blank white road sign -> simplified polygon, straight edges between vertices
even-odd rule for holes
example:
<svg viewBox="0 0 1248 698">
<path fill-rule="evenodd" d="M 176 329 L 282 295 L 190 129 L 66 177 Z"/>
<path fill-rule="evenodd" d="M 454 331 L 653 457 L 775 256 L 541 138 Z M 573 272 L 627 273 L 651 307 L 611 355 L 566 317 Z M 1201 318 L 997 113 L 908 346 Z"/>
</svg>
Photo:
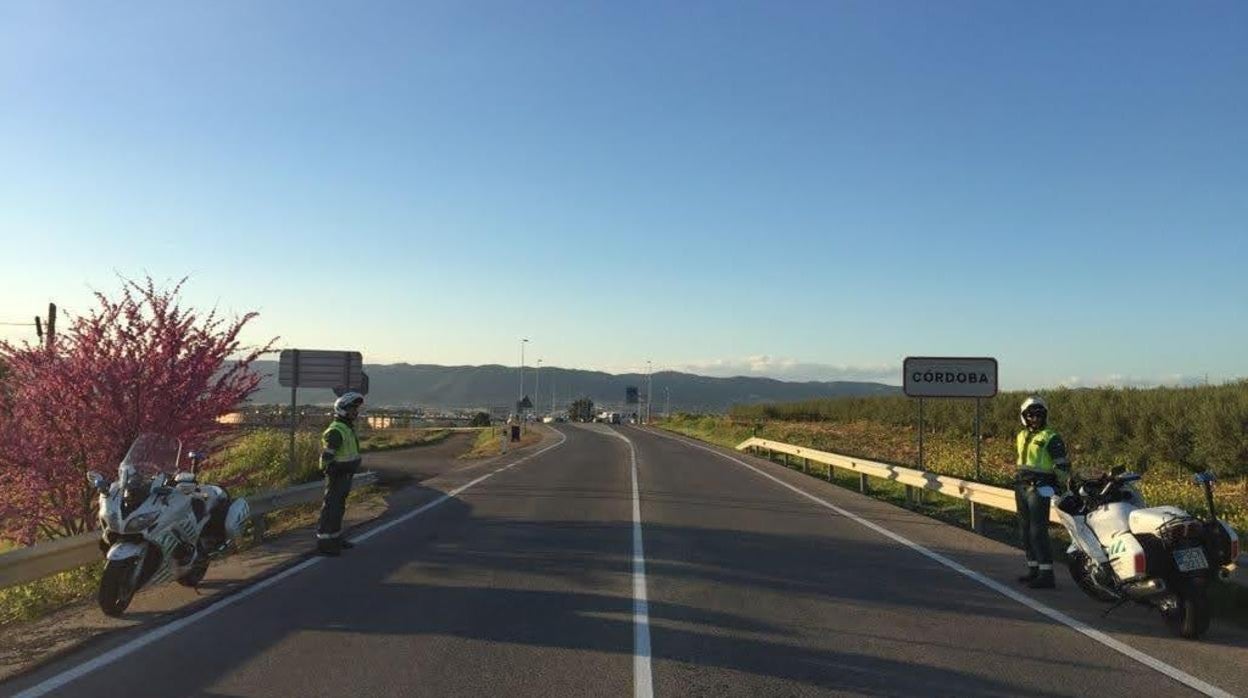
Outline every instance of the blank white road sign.
<svg viewBox="0 0 1248 698">
<path fill-rule="evenodd" d="M 904 393 L 911 397 L 989 398 L 996 395 L 998 388 L 998 366 L 996 358 L 982 357 L 906 357 L 903 366 L 903 381 Z"/>
</svg>

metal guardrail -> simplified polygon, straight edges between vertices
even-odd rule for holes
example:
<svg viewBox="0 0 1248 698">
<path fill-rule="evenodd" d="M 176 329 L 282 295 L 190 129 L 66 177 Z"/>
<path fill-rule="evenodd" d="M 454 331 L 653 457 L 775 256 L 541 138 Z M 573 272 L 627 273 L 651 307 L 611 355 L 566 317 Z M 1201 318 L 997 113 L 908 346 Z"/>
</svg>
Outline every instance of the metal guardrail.
<svg viewBox="0 0 1248 698">
<path fill-rule="evenodd" d="M 37 580 L 47 576 L 93 563 L 102 559 L 99 547 L 99 532 L 89 532 L 74 536 L 56 539 L 0 554 L 0 589 Z M 258 539 L 264 535 L 264 515 L 292 506 L 316 502 L 321 498 L 323 483 L 317 481 L 294 486 L 283 490 L 260 493 L 246 497 L 252 515 L 253 535 Z M 374 484 L 377 479 L 377 473 L 370 471 L 354 475 L 353 488 Z"/>
<path fill-rule="evenodd" d="M 757 449 L 772 454 L 779 453 L 789 457 L 796 457 L 861 474 L 860 489 L 867 489 L 865 477 L 873 477 L 899 483 L 911 488 L 938 492 L 947 496 L 1010 512 L 1016 512 L 1015 494 L 1013 490 L 861 458 L 852 457 L 758 438 L 750 438 L 737 446 L 737 450 Z M 1054 512 L 1050 518 L 1055 523 L 1061 523 Z"/>
<path fill-rule="evenodd" d="M 753 437 L 736 446 L 739 451 L 751 450 L 765 452 L 770 459 L 776 454 L 784 454 L 786 465 L 791 465 L 790 457 L 803 458 L 804 469 L 809 472 L 809 463 L 814 462 L 829 466 L 828 477 L 832 477 L 834 467 L 858 473 L 860 490 L 868 491 L 867 476 L 893 481 L 917 490 L 934 491 L 944 495 L 993 508 L 1016 513 L 1017 509 L 1013 490 L 880 462 Z M 1248 569 L 1248 553 L 1239 557 L 1237 564 L 1239 568 Z M 1231 581 L 1241 585 L 1246 585 L 1238 571 Z M 1061 524 L 1055 511 L 1051 511 L 1050 520 L 1054 523 Z"/>
</svg>

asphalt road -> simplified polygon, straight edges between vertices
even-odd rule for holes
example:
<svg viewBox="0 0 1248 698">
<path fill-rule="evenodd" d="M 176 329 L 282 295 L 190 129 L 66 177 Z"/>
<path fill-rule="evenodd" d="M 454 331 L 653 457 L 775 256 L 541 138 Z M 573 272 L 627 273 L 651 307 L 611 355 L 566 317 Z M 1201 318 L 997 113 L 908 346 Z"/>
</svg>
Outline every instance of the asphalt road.
<svg viewBox="0 0 1248 698">
<path fill-rule="evenodd" d="M 458 456 L 468 451 L 476 437 L 476 432 L 455 432 L 437 444 L 408 448 L 365 453 L 365 468 L 378 472 L 382 482 L 390 482 L 407 478 L 422 481 L 464 465 L 464 461 L 459 460 Z"/>
<path fill-rule="evenodd" d="M 950 695 L 1139 696 L 1200 695 L 1178 681 L 970 577 L 1004 582 L 1018 572 L 1017 554 L 995 543 L 747 456 L 739 464 L 696 445 L 635 428 L 560 426 L 565 440 L 479 481 L 487 473 L 454 471 L 420 484 L 407 519 L 393 521 L 340 559 L 313 558 L 220 605 L 168 625 L 120 634 L 1 688 L 0 695 L 55 685 L 52 695 L 197 696 L 464 696 L 793 695 Z M 1206 643 L 1169 639 L 1157 619 L 1140 612 L 1102 621 L 1099 606 L 1081 599 L 1065 578 L 1062 590 L 1023 596 L 1172 667 L 1233 694 L 1248 692 L 1243 635 L 1217 626 Z M 636 557 L 634 511 L 639 515 L 645 557 Z M 905 544 L 866 524 L 885 528 L 913 543 Z M 633 457 L 639 486 L 634 508 Z"/>
</svg>

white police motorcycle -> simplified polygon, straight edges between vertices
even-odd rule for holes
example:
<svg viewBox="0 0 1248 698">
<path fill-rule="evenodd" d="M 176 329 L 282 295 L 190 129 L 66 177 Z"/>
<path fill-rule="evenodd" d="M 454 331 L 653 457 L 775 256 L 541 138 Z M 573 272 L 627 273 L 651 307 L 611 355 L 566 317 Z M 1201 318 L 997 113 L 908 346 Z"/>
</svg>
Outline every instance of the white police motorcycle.
<svg viewBox="0 0 1248 698">
<path fill-rule="evenodd" d="M 171 484 L 164 470 L 170 467 L 176 472 L 180 462 L 182 442 L 166 435 L 143 433 L 134 441 L 118 469 L 118 479 L 110 484 L 100 472 L 88 472 L 87 479 L 99 493 L 100 546 L 107 559 L 97 596 L 100 607 L 106 615 L 119 616 L 125 611 L 137 591 L 144 586 L 172 578 L 184 586 L 195 587 L 204 578 L 211 558 L 225 551 L 238 536 L 250 513 L 245 499 L 231 499 L 223 488 L 196 482 L 200 455 L 190 452 L 191 471 L 177 472 Z M 150 479 L 144 476 L 145 471 L 158 473 Z"/>
<path fill-rule="evenodd" d="M 1215 576 L 1226 580 L 1234 569 L 1239 552 L 1239 539 L 1234 529 L 1217 518 L 1212 492 L 1213 475 L 1200 472 L 1195 479 L 1203 487 L 1209 514 L 1203 521 L 1174 506 L 1149 507 L 1133 485 L 1142 477 L 1119 467 L 1095 479 L 1074 482 L 1073 491 L 1056 499 L 1057 516 L 1073 540 L 1067 552 L 1071 577 L 1086 594 L 1100 601 L 1122 604 L 1132 600 L 1158 609 L 1173 632 L 1185 638 L 1196 639 L 1205 633 L 1211 623 L 1207 589 Z"/>
</svg>

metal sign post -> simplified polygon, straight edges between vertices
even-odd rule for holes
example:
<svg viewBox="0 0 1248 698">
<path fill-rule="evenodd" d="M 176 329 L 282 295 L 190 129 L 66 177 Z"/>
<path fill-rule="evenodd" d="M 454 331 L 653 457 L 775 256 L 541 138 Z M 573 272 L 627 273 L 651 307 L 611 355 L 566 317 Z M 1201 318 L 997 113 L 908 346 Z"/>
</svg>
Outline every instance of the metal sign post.
<svg viewBox="0 0 1248 698">
<path fill-rule="evenodd" d="M 906 357 L 903 366 L 903 390 L 906 395 L 918 399 L 918 468 L 924 471 L 924 398 L 974 398 L 976 403 L 975 424 L 975 479 L 979 481 L 981 474 L 981 402 L 983 398 L 991 398 L 997 394 L 998 378 L 998 361 L 993 357 Z M 980 523 L 976 504 L 971 502 L 971 527 L 978 531 Z"/>
<path fill-rule="evenodd" d="M 292 364 L 293 379 L 291 383 L 291 400 L 289 446 L 288 470 L 293 476 L 296 472 L 295 443 L 297 420 L 296 414 L 297 408 L 297 387 L 299 383 L 299 363 L 300 354 L 299 350 L 292 350 Z"/>
<path fill-rule="evenodd" d="M 922 396 L 918 400 L 918 458 L 917 469 L 924 470 L 924 402 Z"/>
<path fill-rule="evenodd" d="M 975 398 L 975 427 L 974 431 L 975 445 L 975 479 L 978 483 L 981 479 L 981 448 L 982 444 L 981 431 L 981 412 L 982 398 Z M 978 532 L 982 529 L 977 509 L 977 505 L 973 500 L 970 506 L 971 528 Z"/>
</svg>

